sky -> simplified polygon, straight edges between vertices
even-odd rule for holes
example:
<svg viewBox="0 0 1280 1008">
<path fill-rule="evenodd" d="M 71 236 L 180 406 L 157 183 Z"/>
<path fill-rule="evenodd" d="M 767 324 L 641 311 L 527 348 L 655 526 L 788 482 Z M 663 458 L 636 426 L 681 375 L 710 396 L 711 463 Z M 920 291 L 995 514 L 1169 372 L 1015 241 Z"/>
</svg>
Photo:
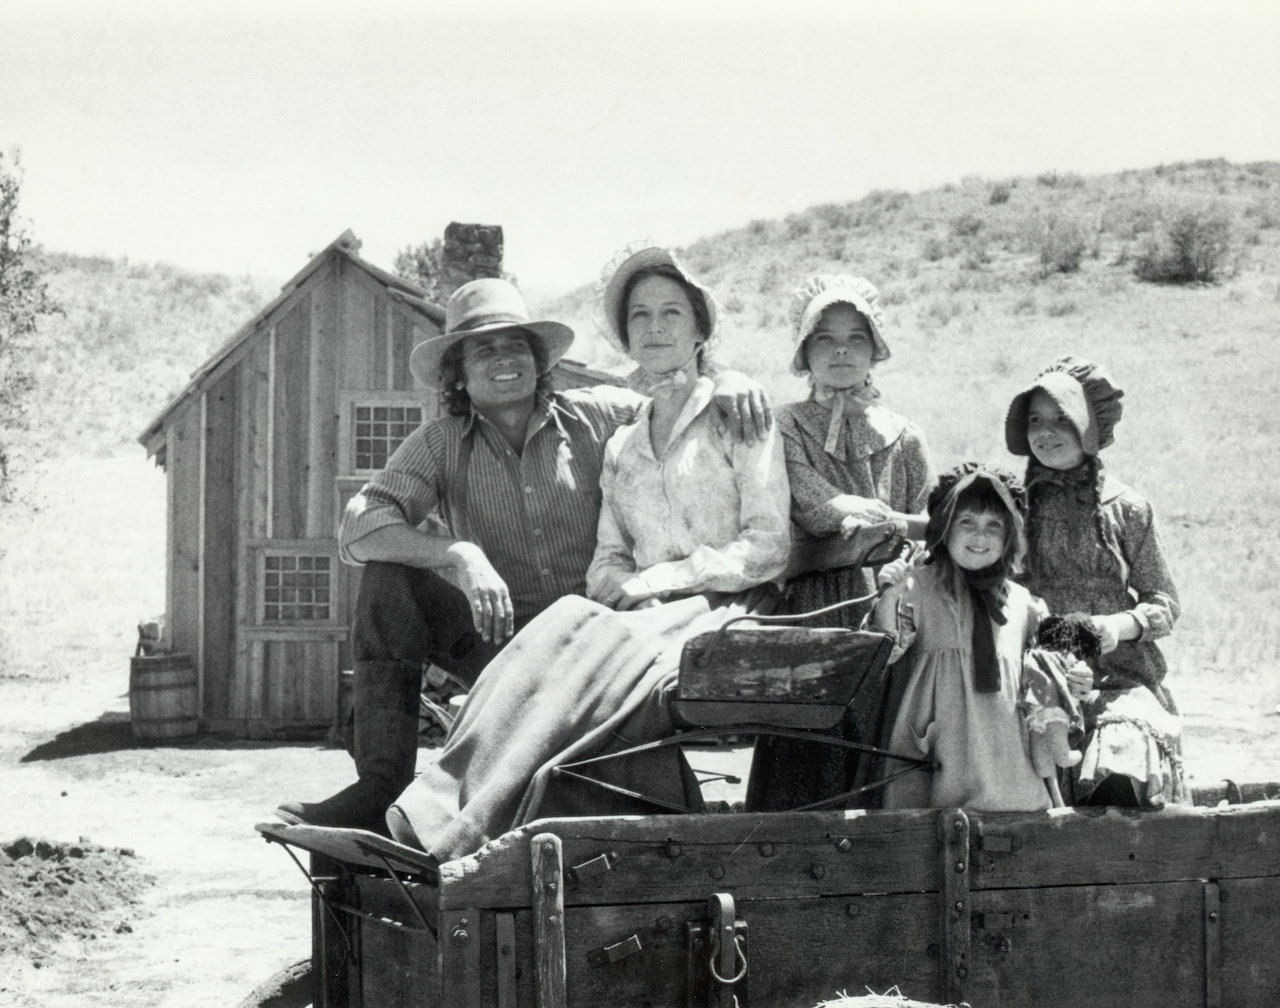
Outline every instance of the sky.
<svg viewBox="0 0 1280 1008">
<path fill-rule="evenodd" d="M 646 0 L 644 4 L 493 0 L 483 3 L 379 0 L 191 0 L 0 0 L 0 151 L 22 160 L 24 214 L 35 240 L 53 250 L 171 263 L 189 269 L 285 279 L 348 227 L 363 240 L 363 256 L 388 267 L 397 250 L 439 236 L 450 219 L 504 225 L 508 267 L 526 287 L 568 287 L 591 281 L 618 248 L 640 237 L 678 246 L 710 233 L 887 188 L 916 191 L 977 174 L 992 179 L 1053 169 L 1088 174 L 1217 156 L 1239 161 L 1280 159 L 1280 0 L 940 2 Z"/>
</svg>

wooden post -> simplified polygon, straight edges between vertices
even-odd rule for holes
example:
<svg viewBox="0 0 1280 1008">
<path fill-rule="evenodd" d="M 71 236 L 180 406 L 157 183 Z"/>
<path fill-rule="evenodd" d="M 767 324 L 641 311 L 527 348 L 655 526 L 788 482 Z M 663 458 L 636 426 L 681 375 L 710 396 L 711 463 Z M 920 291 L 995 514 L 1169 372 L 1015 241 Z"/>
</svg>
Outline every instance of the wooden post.
<svg viewBox="0 0 1280 1008">
<path fill-rule="evenodd" d="M 1219 884 L 1214 881 L 1208 881 L 1203 884 L 1204 900 L 1204 936 L 1205 1008 L 1222 1008 L 1221 975 L 1222 956 L 1221 941 L 1221 897 Z"/>
<path fill-rule="evenodd" d="M 940 960 L 942 1001 L 956 1005 L 964 1001 L 970 944 L 970 894 L 969 821 L 965 812 L 959 808 L 942 810 L 937 820 L 941 855 L 939 892 L 941 916 L 941 951 Z"/>
<path fill-rule="evenodd" d="M 439 936 L 439 971 L 442 999 L 441 1003 L 452 1008 L 481 1008 L 480 975 L 480 910 L 476 908 L 446 911 L 441 914 Z"/>
<path fill-rule="evenodd" d="M 515 915 L 510 912 L 498 912 L 494 914 L 495 926 L 497 1008 L 517 1008 L 517 970 L 515 950 L 516 945 L 515 932 Z"/>
<path fill-rule="evenodd" d="M 532 894 L 531 898 L 534 938 L 534 956 L 536 976 L 537 1008 L 566 1008 L 566 961 L 563 884 L 564 874 L 562 842 L 558 835 L 543 832 L 531 840 Z"/>
</svg>

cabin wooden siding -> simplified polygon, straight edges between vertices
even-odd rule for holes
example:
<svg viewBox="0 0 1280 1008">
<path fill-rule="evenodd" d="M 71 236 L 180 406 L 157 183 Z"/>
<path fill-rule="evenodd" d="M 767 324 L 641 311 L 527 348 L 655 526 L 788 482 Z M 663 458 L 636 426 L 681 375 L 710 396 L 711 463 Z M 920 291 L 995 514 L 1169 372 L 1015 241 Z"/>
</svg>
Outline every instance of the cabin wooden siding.
<svg viewBox="0 0 1280 1008">
<path fill-rule="evenodd" d="M 213 358 L 140 439 L 166 468 L 168 477 L 167 643 L 173 651 L 193 654 L 199 674 L 204 728 L 253 738 L 310 737 L 326 730 L 336 713 L 338 672 L 350 666 L 349 625 L 360 572 L 338 562 L 336 536 L 343 508 L 374 471 L 355 468 L 355 410 L 363 405 L 420 407 L 423 422 L 439 415 L 439 395 L 416 384 L 407 364 L 414 344 L 441 329 L 438 322 L 399 295 L 412 292 L 342 248 L 330 247 L 297 276 L 279 297 Z M 328 619 L 266 621 L 264 617 L 263 575 L 266 556 L 328 558 L 330 596 Z M 598 383 L 608 377 L 570 361 L 557 366 L 552 383 L 560 389 Z"/>
</svg>

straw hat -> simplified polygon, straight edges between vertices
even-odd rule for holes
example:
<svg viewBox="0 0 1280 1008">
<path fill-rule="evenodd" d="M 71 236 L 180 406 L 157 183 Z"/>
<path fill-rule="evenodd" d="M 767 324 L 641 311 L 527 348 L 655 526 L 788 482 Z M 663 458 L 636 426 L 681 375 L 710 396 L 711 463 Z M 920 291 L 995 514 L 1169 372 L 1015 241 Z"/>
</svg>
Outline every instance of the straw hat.
<svg viewBox="0 0 1280 1008">
<path fill-rule="evenodd" d="M 520 330 L 531 334 L 542 345 L 548 370 L 561 359 L 574 340 L 574 333 L 568 326 L 552 321 L 531 321 L 521 294 L 509 281 L 493 278 L 483 278 L 463 285 L 456 290 L 446 305 L 445 331 L 422 342 L 414 348 L 410 358 L 410 369 L 417 380 L 425 385 L 438 386 L 440 378 L 440 363 L 447 350 L 462 339 L 476 334 Z"/>
</svg>

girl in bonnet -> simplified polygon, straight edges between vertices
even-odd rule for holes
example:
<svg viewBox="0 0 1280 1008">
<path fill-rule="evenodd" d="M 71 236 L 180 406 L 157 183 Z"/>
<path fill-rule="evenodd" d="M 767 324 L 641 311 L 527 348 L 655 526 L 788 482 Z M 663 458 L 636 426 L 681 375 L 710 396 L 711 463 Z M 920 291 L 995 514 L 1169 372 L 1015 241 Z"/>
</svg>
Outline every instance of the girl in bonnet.
<svg viewBox="0 0 1280 1008">
<path fill-rule="evenodd" d="M 1025 549 L 1021 487 L 1014 475 L 969 462 L 943 475 L 929 501 L 929 520 L 926 536 L 927 557 L 919 565 L 898 559 L 881 570 L 878 578 L 886 587 L 873 616 L 874 626 L 898 637 L 892 658 L 904 657 L 909 673 L 887 748 L 895 752 L 932 758 L 939 765 L 933 774 L 910 773 L 889 782 L 884 795 L 885 808 L 968 807 L 985 811 L 1031 811 L 1050 807 L 1050 793 L 1033 764 L 1028 729 L 1019 711 L 1024 652 L 1034 638 L 1043 611 L 1041 603 L 1009 578 L 1018 572 Z M 901 766 L 889 760 L 890 774 Z"/>
<path fill-rule="evenodd" d="M 878 290 L 865 278 L 831 274 L 809 277 L 794 294 L 791 312 L 795 344 L 792 369 L 810 380 L 809 399 L 784 406 L 777 412 L 792 490 L 792 518 L 801 531 L 815 540 L 836 535 L 848 540 L 869 532 L 871 542 L 891 532 L 913 539 L 922 539 L 926 521 L 923 511 L 934 477 L 923 434 L 913 423 L 882 405 L 872 379 L 872 367 L 891 356 L 884 338 Z M 874 592 L 871 571 L 857 566 L 803 574 L 789 581 L 787 599 L 790 612 L 804 612 Z M 820 625 L 858 627 L 871 603 L 835 612 Z"/>
<path fill-rule="evenodd" d="M 845 274 L 810 276 L 794 293 L 791 309 L 794 342 L 793 371 L 808 378 L 812 389 L 807 400 L 780 407 L 778 414 L 792 496 L 792 519 L 801 534 L 796 554 L 817 559 L 836 538 L 847 541 L 839 552 L 850 565 L 798 574 L 787 582 L 786 611 L 799 614 L 876 592 L 871 570 L 857 565 L 867 549 L 893 535 L 922 539 L 926 521 L 923 511 L 934 477 L 924 436 L 912 422 L 878 403 L 879 393 L 872 382 L 872 367 L 889 357 L 877 289 L 866 279 Z M 747 807 L 764 810 L 790 809 L 846 792 L 863 779 L 857 752 L 822 744 L 774 738 L 758 743 Z M 883 707 L 885 679 L 866 684 L 855 698 L 839 732 L 848 740 L 874 742 Z M 809 625 L 857 628 L 872 606 L 870 601 L 813 619 Z"/>
<path fill-rule="evenodd" d="M 1169 634 L 1181 610 L 1148 500 L 1104 471 L 1099 452 L 1113 442 L 1113 431 L 1122 414 L 1122 394 L 1105 368 L 1089 360 L 1063 356 L 1012 400 L 1006 419 L 1006 445 L 1013 454 L 1029 456 L 1027 471 L 1029 551 L 1023 583 L 1058 615 L 1079 611 L 1092 614 L 1103 654 L 1092 660 L 1098 693 L 1085 706 L 1084 760 L 1071 774 L 1071 803 L 1157 806 L 1184 800 L 1179 717 L 1172 697 L 1163 683 L 1167 667 L 1155 640 Z"/>
</svg>

